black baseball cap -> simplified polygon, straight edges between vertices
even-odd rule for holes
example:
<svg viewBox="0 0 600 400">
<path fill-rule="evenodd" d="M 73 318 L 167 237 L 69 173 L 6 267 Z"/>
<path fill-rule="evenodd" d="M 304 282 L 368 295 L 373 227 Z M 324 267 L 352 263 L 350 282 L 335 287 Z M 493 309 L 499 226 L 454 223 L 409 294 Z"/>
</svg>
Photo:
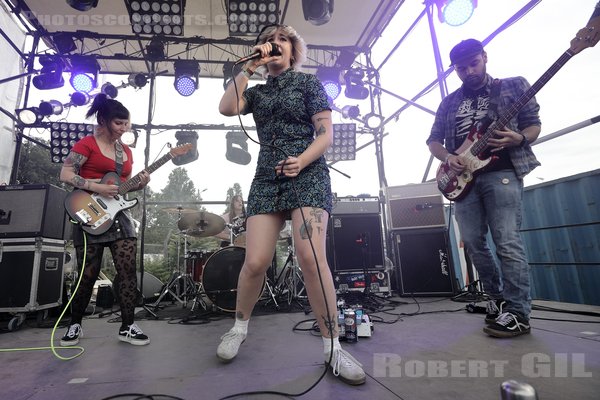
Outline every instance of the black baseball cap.
<svg viewBox="0 0 600 400">
<path fill-rule="evenodd" d="M 451 66 L 456 64 L 462 60 L 472 57 L 479 54 L 483 52 L 483 46 L 481 42 L 475 39 L 466 39 L 457 44 L 450 52 Z"/>
</svg>

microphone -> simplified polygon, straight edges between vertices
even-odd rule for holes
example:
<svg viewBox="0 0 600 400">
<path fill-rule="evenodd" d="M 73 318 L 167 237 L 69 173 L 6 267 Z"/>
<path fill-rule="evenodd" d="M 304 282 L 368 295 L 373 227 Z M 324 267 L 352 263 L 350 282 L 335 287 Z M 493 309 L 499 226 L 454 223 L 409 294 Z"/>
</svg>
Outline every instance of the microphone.
<svg viewBox="0 0 600 400">
<path fill-rule="evenodd" d="M 236 61 L 234 65 L 247 62 L 248 61 L 262 57 L 260 51 L 255 51 L 255 52 L 248 56 L 240 58 L 238 61 Z M 269 56 L 280 56 L 281 52 L 276 44 L 271 42 L 272 46 L 272 48 L 269 54 Z"/>
</svg>

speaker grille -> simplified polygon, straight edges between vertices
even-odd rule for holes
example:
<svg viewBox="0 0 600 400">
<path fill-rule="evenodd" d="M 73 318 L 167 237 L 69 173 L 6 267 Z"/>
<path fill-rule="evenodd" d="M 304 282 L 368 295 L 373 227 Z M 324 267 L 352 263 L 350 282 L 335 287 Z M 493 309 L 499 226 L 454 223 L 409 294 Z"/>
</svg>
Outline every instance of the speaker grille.
<svg viewBox="0 0 600 400">
<path fill-rule="evenodd" d="M 441 227 L 445 226 L 444 206 L 441 194 L 433 196 L 428 196 L 413 198 L 407 198 L 391 199 L 389 202 L 389 211 L 390 225 L 391 229 L 406 229 L 426 227 Z"/>
</svg>

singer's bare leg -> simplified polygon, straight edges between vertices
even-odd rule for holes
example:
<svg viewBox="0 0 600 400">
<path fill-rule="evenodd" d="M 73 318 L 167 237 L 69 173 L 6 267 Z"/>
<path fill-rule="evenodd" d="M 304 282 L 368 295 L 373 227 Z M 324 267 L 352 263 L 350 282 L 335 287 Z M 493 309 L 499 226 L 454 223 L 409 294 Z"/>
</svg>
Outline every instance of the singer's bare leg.
<svg viewBox="0 0 600 400">
<path fill-rule="evenodd" d="M 334 338 L 338 336 L 336 295 L 331 272 L 327 262 L 326 253 L 326 236 L 328 217 L 328 213 L 322 209 L 309 207 L 303 207 L 302 211 L 304 215 L 304 220 L 299 208 L 292 211 L 292 228 L 296 253 L 303 277 L 309 301 L 318 323 L 322 336 L 329 337 L 332 330 Z M 314 248 L 314 254 L 310 244 L 309 236 Z M 321 279 L 323 284 L 321 288 Z M 324 294 L 327 300 L 326 304 Z"/>
<path fill-rule="evenodd" d="M 248 320 L 259 297 L 266 271 L 270 266 L 272 261 L 279 232 L 284 221 L 283 216 L 278 214 L 262 214 L 249 217 L 246 223 L 246 254 L 244 264 L 239 276 L 236 309 L 236 319 Z"/>
</svg>

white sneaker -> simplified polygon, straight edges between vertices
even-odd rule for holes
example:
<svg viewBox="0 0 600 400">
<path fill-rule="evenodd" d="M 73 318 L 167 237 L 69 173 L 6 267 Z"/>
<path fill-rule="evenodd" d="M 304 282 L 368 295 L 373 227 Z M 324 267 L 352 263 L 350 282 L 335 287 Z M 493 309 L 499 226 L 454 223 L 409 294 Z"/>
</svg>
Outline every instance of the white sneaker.
<svg viewBox="0 0 600 400">
<path fill-rule="evenodd" d="M 217 349 L 217 357 L 223 362 L 227 363 L 232 361 L 236 356 L 238 352 L 240 345 L 244 342 L 246 338 L 246 334 L 238 331 L 237 329 L 232 328 L 226 333 L 221 337 L 221 342 Z"/>
<path fill-rule="evenodd" d="M 334 349 L 334 353 L 330 365 L 334 375 L 339 377 L 342 381 L 351 385 L 360 385 L 365 383 L 366 379 L 366 375 L 362 368 L 362 364 L 358 362 L 355 358 L 346 351 L 340 348 Z M 329 353 L 325 353 L 325 358 L 327 362 L 329 359 Z"/>
</svg>

